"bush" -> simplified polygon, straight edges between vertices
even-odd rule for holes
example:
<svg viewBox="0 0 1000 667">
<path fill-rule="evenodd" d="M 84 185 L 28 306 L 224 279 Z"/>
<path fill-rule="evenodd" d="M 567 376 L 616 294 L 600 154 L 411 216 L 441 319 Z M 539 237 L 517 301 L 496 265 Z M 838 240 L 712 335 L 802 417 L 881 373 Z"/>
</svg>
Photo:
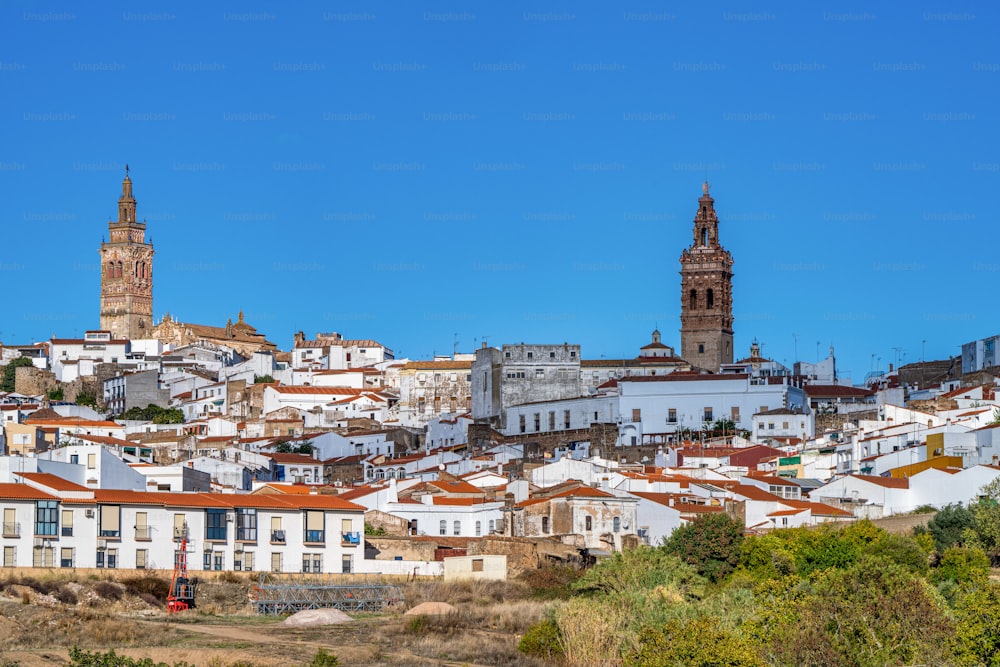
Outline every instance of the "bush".
<svg viewBox="0 0 1000 667">
<path fill-rule="evenodd" d="M 116 601 L 121 599 L 123 594 L 123 588 L 114 582 L 106 581 L 100 581 L 94 585 L 94 591 L 102 598 L 109 601 Z"/>
<path fill-rule="evenodd" d="M 699 573 L 715 583 L 733 571 L 738 563 L 744 527 L 742 522 L 721 512 L 699 516 L 689 523 L 675 530 L 665 542 L 663 546 L 668 552 L 677 556 L 697 569 Z"/>
<path fill-rule="evenodd" d="M 74 605 L 78 603 L 78 596 L 67 586 L 61 586 L 52 593 L 53 597 L 60 602 L 65 604 Z"/>
<path fill-rule="evenodd" d="M 152 575 L 122 578 L 120 582 L 125 588 L 127 594 L 141 597 L 144 595 L 150 595 L 158 599 L 165 599 L 169 591 L 170 581 Z"/>
<path fill-rule="evenodd" d="M 430 624 L 428 616 L 422 615 L 418 615 L 411 618 L 406 625 L 406 631 L 411 634 L 424 634 L 428 629 Z"/>
<path fill-rule="evenodd" d="M 518 650 L 527 655 L 545 659 L 551 659 L 563 654 L 561 635 L 558 624 L 552 619 L 546 619 L 528 628 L 518 644 Z"/>
<path fill-rule="evenodd" d="M 308 663 L 308 667 L 336 667 L 340 664 L 337 656 L 328 652 L 324 648 L 319 648 L 310 663 Z"/>
</svg>

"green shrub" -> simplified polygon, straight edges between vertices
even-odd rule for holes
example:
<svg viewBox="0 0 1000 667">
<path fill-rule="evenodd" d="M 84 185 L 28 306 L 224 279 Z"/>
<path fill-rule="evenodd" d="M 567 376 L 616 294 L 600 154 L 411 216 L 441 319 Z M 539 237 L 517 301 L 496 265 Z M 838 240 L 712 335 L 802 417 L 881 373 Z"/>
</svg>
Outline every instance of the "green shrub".
<svg viewBox="0 0 1000 667">
<path fill-rule="evenodd" d="M 528 628 L 518 644 L 518 650 L 527 655 L 547 659 L 563 655 L 561 635 L 557 623 L 552 619 L 547 618 Z"/>
<path fill-rule="evenodd" d="M 310 663 L 308 663 L 308 667 L 336 667 L 340 664 L 337 656 L 328 652 L 323 648 L 319 648 Z"/>
</svg>

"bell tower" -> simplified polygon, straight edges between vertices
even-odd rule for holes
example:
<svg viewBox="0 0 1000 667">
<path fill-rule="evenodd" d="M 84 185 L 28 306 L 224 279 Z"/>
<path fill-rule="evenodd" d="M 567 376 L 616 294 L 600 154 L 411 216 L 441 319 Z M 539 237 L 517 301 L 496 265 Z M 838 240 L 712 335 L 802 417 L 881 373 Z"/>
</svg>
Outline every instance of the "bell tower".
<svg viewBox="0 0 1000 667">
<path fill-rule="evenodd" d="M 109 238 L 100 246 L 101 266 L 100 329 L 111 331 L 113 339 L 132 339 L 149 337 L 152 327 L 152 261 L 154 253 L 152 244 L 145 241 L 146 224 L 138 222 L 136 215 L 136 201 L 133 196 L 128 165 L 122 187 L 122 193 L 118 203 L 118 221 L 109 221 Z"/>
<path fill-rule="evenodd" d="M 681 253 L 681 357 L 696 367 L 718 373 L 721 364 L 733 363 L 732 267 L 733 263 L 732 255 L 719 244 L 718 218 L 714 209 L 714 200 L 709 194 L 709 182 L 703 184 L 703 195 L 698 199 L 699 207 L 694 219 L 692 245 Z"/>
</svg>

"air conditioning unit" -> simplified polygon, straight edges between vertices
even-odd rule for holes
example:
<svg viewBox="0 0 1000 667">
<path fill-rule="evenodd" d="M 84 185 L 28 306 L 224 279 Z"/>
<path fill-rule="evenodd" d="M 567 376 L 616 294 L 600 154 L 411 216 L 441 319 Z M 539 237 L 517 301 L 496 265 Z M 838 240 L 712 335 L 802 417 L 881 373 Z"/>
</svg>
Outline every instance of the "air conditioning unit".
<svg viewBox="0 0 1000 667">
<path fill-rule="evenodd" d="M 94 518 L 95 516 L 95 510 L 93 509 L 86 509 L 85 512 L 85 517 L 88 518 Z"/>
<path fill-rule="evenodd" d="M 35 537 L 33 543 L 34 547 L 39 548 L 45 546 L 45 538 L 39 537 Z"/>
<path fill-rule="evenodd" d="M 106 550 L 107 548 L 107 540 L 105 539 L 98 539 L 97 542 L 97 549 L 100 550 Z"/>
</svg>

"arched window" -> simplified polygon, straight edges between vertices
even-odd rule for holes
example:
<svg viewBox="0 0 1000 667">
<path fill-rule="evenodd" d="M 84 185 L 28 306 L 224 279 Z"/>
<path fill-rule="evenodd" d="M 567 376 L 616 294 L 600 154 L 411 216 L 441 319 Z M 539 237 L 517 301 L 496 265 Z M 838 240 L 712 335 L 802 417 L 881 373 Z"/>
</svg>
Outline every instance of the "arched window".
<svg viewBox="0 0 1000 667">
<path fill-rule="evenodd" d="M 122 260 L 117 262 L 116 271 L 116 277 L 121 278 L 123 277 L 123 264 Z"/>
<path fill-rule="evenodd" d="M 702 228 L 701 233 L 701 244 L 705 246 L 709 245 L 708 244 L 708 232 L 707 228 Z"/>
<path fill-rule="evenodd" d="M 114 278 L 115 267 L 114 262 L 108 262 L 106 269 L 106 278 Z"/>
<path fill-rule="evenodd" d="M 453 534 L 458 537 L 461 533 L 461 523 L 458 519 L 453 522 Z"/>
<path fill-rule="evenodd" d="M 442 536 L 447 534 L 447 521 L 442 519 L 440 522 L 439 528 L 439 532 Z"/>
<path fill-rule="evenodd" d="M 590 531 L 592 530 L 592 517 L 588 514 L 585 518 L 585 530 Z"/>
<path fill-rule="evenodd" d="M 492 533 L 495 531 L 495 520 L 491 519 L 490 519 L 488 524 L 489 528 L 489 532 Z"/>
<path fill-rule="evenodd" d="M 689 309 L 693 310 L 697 308 L 697 293 L 695 289 L 691 289 L 689 293 Z"/>
<path fill-rule="evenodd" d="M 621 518 L 617 516 L 613 518 L 613 531 L 615 532 L 619 532 L 621 527 Z"/>
<path fill-rule="evenodd" d="M 543 534 L 549 534 L 549 517 L 543 516 L 541 520 L 542 530 Z"/>
<path fill-rule="evenodd" d="M 714 294 L 713 289 L 708 289 L 706 296 L 706 304 L 708 309 L 714 308 Z"/>
<path fill-rule="evenodd" d="M 481 536 L 481 521 L 476 520 L 475 525 L 475 536 L 477 537 Z"/>
</svg>

